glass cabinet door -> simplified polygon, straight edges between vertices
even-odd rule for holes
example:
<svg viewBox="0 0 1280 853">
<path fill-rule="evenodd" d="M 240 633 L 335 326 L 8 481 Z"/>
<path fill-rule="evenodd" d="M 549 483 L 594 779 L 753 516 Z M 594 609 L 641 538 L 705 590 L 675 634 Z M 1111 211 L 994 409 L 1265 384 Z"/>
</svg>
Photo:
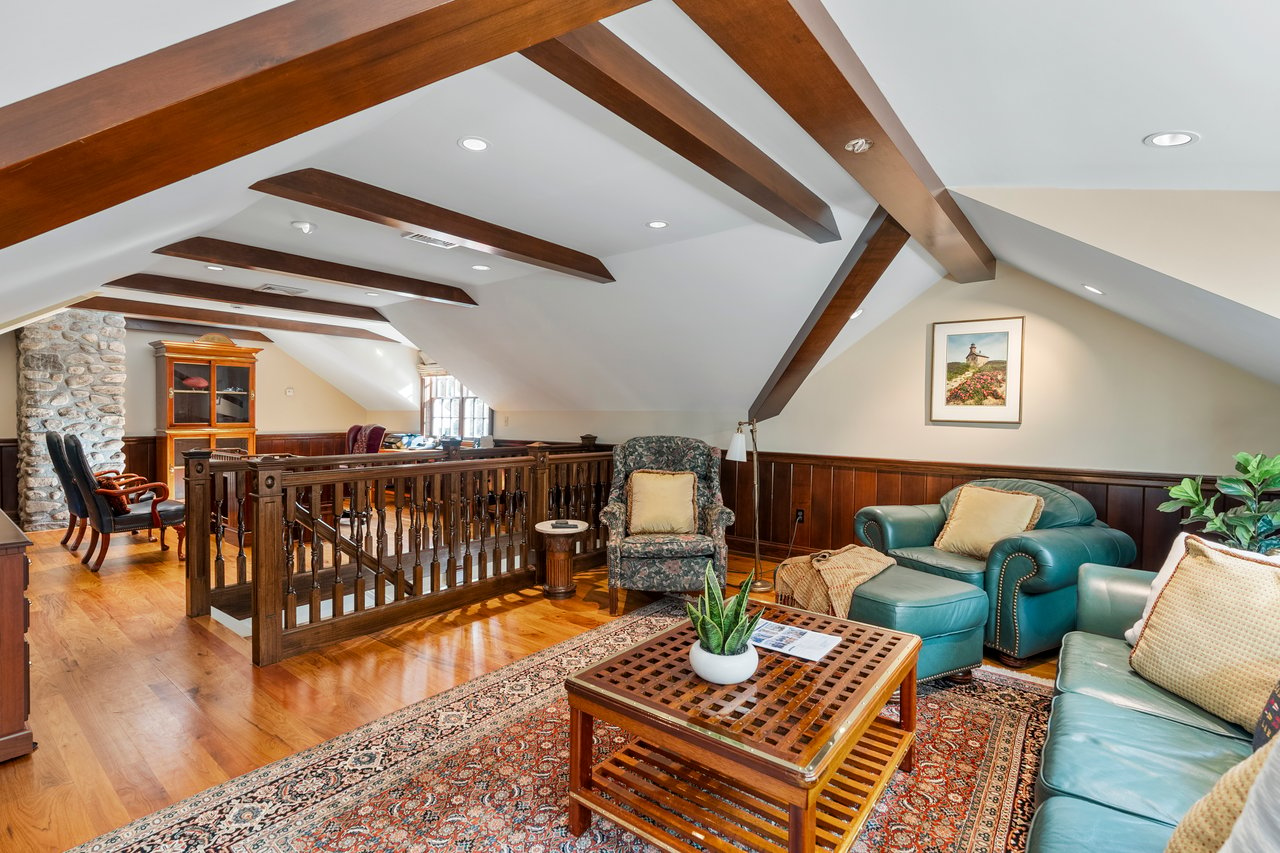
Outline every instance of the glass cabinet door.
<svg viewBox="0 0 1280 853">
<path fill-rule="evenodd" d="M 210 424 L 211 365 L 207 363 L 191 363 L 173 362 L 170 391 L 173 403 L 172 422 L 176 424 Z"/>
<path fill-rule="evenodd" d="M 251 420 L 251 409 L 250 370 L 249 366 L 216 365 L 216 377 L 217 399 L 215 413 L 215 423 L 220 425 L 231 424 L 248 424 Z"/>
</svg>

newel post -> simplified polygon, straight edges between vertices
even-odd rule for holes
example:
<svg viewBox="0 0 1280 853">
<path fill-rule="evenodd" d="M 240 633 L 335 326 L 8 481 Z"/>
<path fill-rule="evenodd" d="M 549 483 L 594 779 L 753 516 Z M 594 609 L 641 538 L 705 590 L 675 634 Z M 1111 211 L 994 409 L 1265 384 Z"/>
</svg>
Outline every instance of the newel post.
<svg viewBox="0 0 1280 853">
<path fill-rule="evenodd" d="M 212 477 L 210 466 L 211 449 L 199 449 L 185 452 L 185 518 L 189 533 L 187 544 L 186 573 L 186 613 L 189 618 L 210 615 L 211 603 L 210 561 L 210 534 L 212 519 L 211 485 Z"/>
<path fill-rule="evenodd" d="M 548 450 L 542 449 L 544 445 L 540 442 L 529 445 L 529 451 L 535 460 L 531 470 L 530 509 L 526 535 L 530 537 L 535 537 L 534 528 L 536 524 L 550 518 L 549 503 L 549 462 L 550 454 Z M 531 553 L 534 555 L 537 572 L 537 583 L 545 582 L 546 555 L 545 542 L 539 537 L 533 540 Z"/>
<path fill-rule="evenodd" d="M 252 656 L 254 664 L 260 666 L 278 662 L 282 657 L 282 610 L 284 605 L 285 553 L 286 548 L 283 492 L 281 484 L 282 462 L 249 462 L 250 475 L 253 479 L 251 490 L 254 501 L 254 546 L 252 554 Z"/>
</svg>

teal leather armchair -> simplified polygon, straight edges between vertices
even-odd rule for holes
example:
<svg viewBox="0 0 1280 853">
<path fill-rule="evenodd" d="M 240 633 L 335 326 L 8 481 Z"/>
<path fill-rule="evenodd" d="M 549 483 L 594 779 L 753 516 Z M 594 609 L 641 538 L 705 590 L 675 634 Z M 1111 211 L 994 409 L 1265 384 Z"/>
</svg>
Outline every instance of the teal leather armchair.
<svg viewBox="0 0 1280 853">
<path fill-rule="evenodd" d="M 973 584 L 985 590 L 990 601 L 984 643 L 997 651 L 1008 664 L 1021 665 L 1032 655 L 1057 647 L 1065 634 L 1075 628 L 1078 569 L 1084 562 L 1126 566 L 1136 557 L 1136 548 L 1130 536 L 1099 521 L 1091 504 L 1079 494 L 1059 486 L 1034 480 L 1000 478 L 974 481 L 972 485 L 1038 494 L 1045 500 L 1044 509 L 1034 529 L 998 541 L 985 561 L 933 547 L 960 487 L 946 493 L 937 505 L 877 506 L 861 508 L 855 516 L 855 530 L 858 540 L 891 556 L 901 565 Z"/>
</svg>

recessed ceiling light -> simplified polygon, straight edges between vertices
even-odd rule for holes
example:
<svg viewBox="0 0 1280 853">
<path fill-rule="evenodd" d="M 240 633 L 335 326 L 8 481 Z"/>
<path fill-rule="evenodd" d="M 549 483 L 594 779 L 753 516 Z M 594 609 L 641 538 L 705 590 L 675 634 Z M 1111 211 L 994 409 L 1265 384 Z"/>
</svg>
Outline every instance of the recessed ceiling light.
<svg viewBox="0 0 1280 853">
<path fill-rule="evenodd" d="M 1200 139 L 1199 134 L 1191 131 L 1165 131 L 1151 134 L 1145 137 L 1143 141 L 1146 145 L 1154 147 L 1176 147 L 1194 143 Z"/>
<path fill-rule="evenodd" d="M 1099 295 L 1105 295 L 1104 291 L 1101 290 L 1094 286 L 1088 284 L 1084 284 L 1083 287 L 1088 291 L 1094 294 Z"/>
<path fill-rule="evenodd" d="M 314 223 L 307 221 L 292 221 L 291 226 L 300 231 L 305 235 L 309 235 L 316 230 L 316 226 Z"/>
<path fill-rule="evenodd" d="M 211 271 L 224 271 L 224 267 L 216 265 L 207 265 L 206 268 Z"/>
<path fill-rule="evenodd" d="M 860 137 L 851 140 L 845 144 L 844 149 L 855 154 L 860 154 L 865 153 L 870 150 L 873 145 L 873 141 Z"/>
<path fill-rule="evenodd" d="M 856 319 L 863 314 L 863 309 L 859 308 L 851 314 L 850 319 Z"/>
<path fill-rule="evenodd" d="M 488 148 L 490 143 L 486 140 L 479 137 L 469 136 L 458 139 L 459 146 L 467 150 L 476 152 L 484 150 Z"/>
<path fill-rule="evenodd" d="M 378 292 L 377 292 L 370 291 L 365 294 L 367 296 L 374 297 L 382 295 Z"/>
<path fill-rule="evenodd" d="M 492 270 L 490 266 L 482 264 L 477 264 L 470 267 L 474 270 L 481 271 L 487 271 Z"/>
<path fill-rule="evenodd" d="M 654 229 L 660 229 L 668 227 L 669 223 L 665 221 L 658 220 L 654 220 L 647 223 L 647 227 Z"/>
</svg>

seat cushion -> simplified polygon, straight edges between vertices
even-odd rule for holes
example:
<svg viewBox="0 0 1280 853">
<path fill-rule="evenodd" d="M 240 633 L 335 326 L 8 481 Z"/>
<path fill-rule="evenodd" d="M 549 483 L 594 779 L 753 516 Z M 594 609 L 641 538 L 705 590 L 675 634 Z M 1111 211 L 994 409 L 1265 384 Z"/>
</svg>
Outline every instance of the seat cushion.
<svg viewBox="0 0 1280 853">
<path fill-rule="evenodd" d="M 1039 800 L 1049 796 L 1067 795 L 1174 826 L 1198 799 L 1204 796 L 1223 774 L 1252 754 L 1250 743 L 1111 704 L 1095 697 L 1066 692 L 1055 697 L 1037 785 Z"/>
<path fill-rule="evenodd" d="M 1166 719 L 1213 733 L 1244 740 L 1251 737 L 1246 730 L 1213 715 L 1200 707 L 1145 680 L 1129 666 L 1129 646 L 1125 641 L 1083 632 L 1071 632 L 1064 637 L 1059 659 L 1056 689 L 1063 693 L 1076 693 L 1101 699 L 1115 705 Z"/>
<path fill-rule="evenodd" d="M 131 505 L 129 513 L 122 516 L 116 516 L 114 520 L 117 530 L 129 530 L 146 528 L 152 525 L 151 513 L 153 500 L 146 500 Z M 175 525 L 184 521 L 185 515 L 185 504 L 179 501 L 165 500 L 159 503 L 157 510 L 162 524 L 166 526 Z"/>
<path fill-rule="evenodd" d="M 971 584 L 919 571 L 894 564 L 857 587 L 850 606 L 849 619 L 916 634 L 926 638 L 969 630 L 985 624 L 988 613 L 988 602 L 985 592 Z"/>
<path fill-rule="evenodd" d="M 709 536 L 698 534 L 637 534 L 622 538 L 620 549 L 623 557 L 677 557 L 713 556 L 715 548 L 714 540 Z"/>
<path fill-rule="evenodd" d="M 1233 828 L 1244 809 L 1246 801 L 1270 753 L 1274 751 L 1275 743 L 1269 743 L 1222 776 L 1208 794 L 1194 805 L 1175 829 L 1166 853 L 1199 853 L 1203 851 L 1219 851 L 1232 833 Z"/>
<path fill-rule="evenodd" d="M 1174 829 L 1167 825 L 1071 797 L 1059 796 L 1044 801 L 1036 811 L 1028 833 L 1027 853 L 1081 853 L 1085 851 L 1106 851 L 1110 853 L 1162 853 Z"/>
<path fill-rule="evenodd" d="M 968 556 L 946 552 L 932 546 L 922 546 L 889 550 L 889 555 L 895 558 L 900 565 L 981 587 L 984 586 L 985 562 Z"/>
</svg>

